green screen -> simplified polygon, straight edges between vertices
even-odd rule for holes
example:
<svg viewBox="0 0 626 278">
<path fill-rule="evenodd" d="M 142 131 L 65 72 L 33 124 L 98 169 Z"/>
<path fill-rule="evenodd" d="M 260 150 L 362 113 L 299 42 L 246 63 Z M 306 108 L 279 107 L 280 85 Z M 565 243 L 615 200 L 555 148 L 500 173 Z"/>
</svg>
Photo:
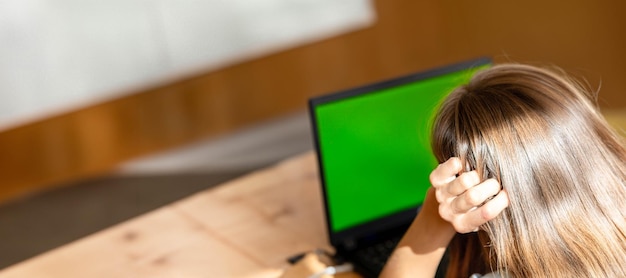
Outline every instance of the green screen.
<svg viewBox="0 0 626 278">
<path fill-rule="evenodd" d="M 332 231 L 337 232 L 396 212 L 414 207 L 421 203 L 430 185 L 428 176 L 437 164 L 430 148 L 430 130 L 436 109 L 446 95 L 454 88 L 468 81 L 471 76 L 478 68 L 447 74 L 402 85 L 319 105 L 315 109 L 319 143 L 324 171 L 326 191 Z"/>
</svg>

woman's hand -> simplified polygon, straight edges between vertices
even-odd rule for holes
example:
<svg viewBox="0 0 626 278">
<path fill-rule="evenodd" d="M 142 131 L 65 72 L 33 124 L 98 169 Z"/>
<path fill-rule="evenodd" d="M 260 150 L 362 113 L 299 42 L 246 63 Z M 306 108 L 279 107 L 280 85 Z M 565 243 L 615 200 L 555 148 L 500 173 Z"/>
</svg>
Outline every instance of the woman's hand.
<svg viewBox="0 0 626 278">
<path fill-rule="evenodd" d="M 456 232 L 464 233 L 475 231 L 479 226 L 496 217 L 509 203 L 508 196 L 497 181 L 490 179 L 481 183 L 478 175 L 474 172 L 468 172 L 457 176 L 462 170 L 461 160 L 457 158 L 452 158 L 437 167 L 430 175 L 432 187 L 428 191 L 421 209 L 419 213 L 392 254 L 381 274 L 380 277 L 433 277 L 446 248 Z"/>
<path fill-rule="evenodd" d="M 478 227 L 499 215 L 509 204 L 509 198 L 507 193 L 495 179 L 489 179 L 481 182 L 478 174 L 474 171 L 466 172 L 459 175 L 463 168 L 460 158 L 453 157 L 441 164 L 431 173 L 430 178 L 431 183 L 436 190 L 436 197 L 439 204 L 439 213 L 442 218 L 451 223 L 456 231 L 460 233 L 467 233 L 478 230 Z"/>
</svg>

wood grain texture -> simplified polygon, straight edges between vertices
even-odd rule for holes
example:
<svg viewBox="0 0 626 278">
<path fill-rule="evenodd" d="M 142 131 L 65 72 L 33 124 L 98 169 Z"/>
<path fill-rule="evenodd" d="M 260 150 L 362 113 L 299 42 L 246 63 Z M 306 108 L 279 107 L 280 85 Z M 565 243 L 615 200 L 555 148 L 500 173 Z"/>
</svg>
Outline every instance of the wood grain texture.
<svg viewBox="0 0 626 278">
<path fill-rule="evenodd" d="M 200 72 L 195 76 L 136 92 L 129 96 L 0 132 L 0 201 L 14 198 L 55 186 L 63 182 L 109 171 L 121 162 L 199 140 L 218 136 L 266 120 L 303 110 L 309 97 L 403 75 L 437 66 L 485 55 L 494 56 L 497 62 L 514 61 L 558 65 L 575 74 L 586 77 L 595 89 L 601 82 L 600 105 L 615 110 L 626 109 L 626 66 L 626 18 L 619 13 L 626 9 L 626 1 L 569 1 L 567 5 L 536 0 L 528 1 L 473 2 L 441 1 L 379 0 L 375 2 L 378 19 L 373 27 L 287 51 L 209 72 Z"/>
<path fill-rule="evenodd" d="M 309 152 L 270 168 L 256 172 L 177 202 L 8 268 L 0 272 L 0 278 L 27 277 L 189 277 L 278 277 L 288 266 L 286 258 L 292 255 L 319 247 L 333 250 L 328 246 L 324 223 L 320 189 L 314 154 Z M 353 273 L 340 277 L 360 277 Z"/>
</svg>

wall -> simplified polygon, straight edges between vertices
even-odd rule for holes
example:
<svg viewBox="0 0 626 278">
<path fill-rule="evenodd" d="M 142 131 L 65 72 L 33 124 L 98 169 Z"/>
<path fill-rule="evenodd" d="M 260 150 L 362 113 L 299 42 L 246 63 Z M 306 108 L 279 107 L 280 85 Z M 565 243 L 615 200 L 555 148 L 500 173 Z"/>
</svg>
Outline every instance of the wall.
<svg viewBox="0 0 626 278">
<path fill-rule="evenodd" d="M 1 181 L 0 199 L 8 199 L 53 186 L 63 181 L 98 174 L 111 169 L 120 162 L 197 140 L 222 135 L 242 127 L 304 109 L 309 97 L 413 72 L 482 55 L 492 55 L 499 61 L 517 61 L 559 65 L 570 71 L 587 77 L 592 85 L 597 85 L 602 79 L 601 106 L 616 111 L 626 108 L 626 79 L 621 78 L 626 72 L 626 19 L 618 13 L 625 10 L 626 3 L 619 1 L 569 1 L 567 6 L 538 1 L 440 1 L 380 0 L 375 2 L 378 20 L 373 27 L 331 39 L 213 71 L 206 72 L 159 87 L 144 90 L 130 96 L 96 105 L 9 130 L 0 134 L 0 173 Z"/>
</svg>

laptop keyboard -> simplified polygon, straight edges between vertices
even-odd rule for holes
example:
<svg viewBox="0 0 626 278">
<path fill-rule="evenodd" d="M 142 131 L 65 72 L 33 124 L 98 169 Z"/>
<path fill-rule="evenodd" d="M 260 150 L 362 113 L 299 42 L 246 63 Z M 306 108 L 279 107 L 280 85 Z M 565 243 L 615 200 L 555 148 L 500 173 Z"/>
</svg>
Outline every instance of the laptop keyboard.
<svg viewBox="0 0 626 278">
<path fill-rule="evenodd" d="M 379 242 L 375 244 L 356 251 L 354 255 L 358 260 L 366 265 L 371 266 L 376 272 L 380 273 L 386 262 L 400 240 L 402 238 L 399 236 L 394 238 Z"/>
</svg>

